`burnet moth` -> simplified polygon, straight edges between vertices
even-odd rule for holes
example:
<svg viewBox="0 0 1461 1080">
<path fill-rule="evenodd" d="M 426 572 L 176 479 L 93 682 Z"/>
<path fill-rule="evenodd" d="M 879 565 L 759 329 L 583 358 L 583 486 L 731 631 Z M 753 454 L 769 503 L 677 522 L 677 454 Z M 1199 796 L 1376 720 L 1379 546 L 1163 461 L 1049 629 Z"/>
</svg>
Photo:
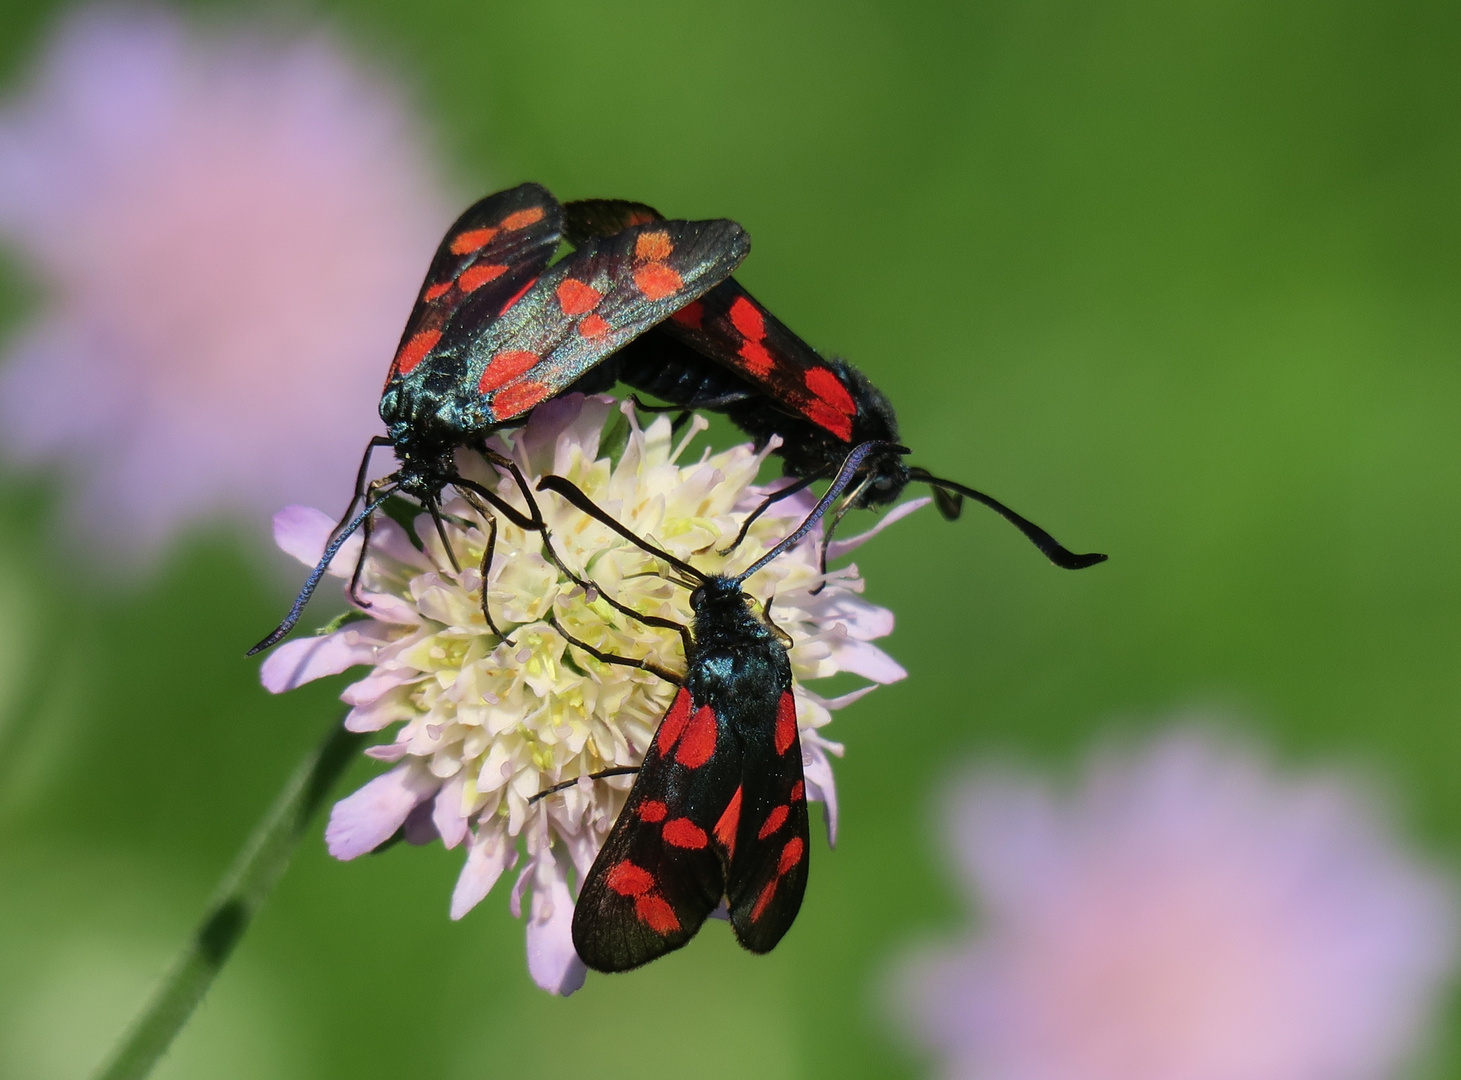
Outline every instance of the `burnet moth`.
<svg viewBox="0 0 1461 1080">
<path fill-rule="evenodd" d="M 501 427 L 522 423 L 533 406 L 568 389 L 573 382 L 633 338 L 725 279 L 749 252 L 749 237 L 732 221 L 655 221 L 580 244 L 574 253 L 548 268 L 563 235 L 563 208 L 546 189 L 531 183 L 480 199 L 453 223 L 435 254 L 389 370 L 378 410 L 389 434 L 372 439 L 360 464 L 353 497 L 324 553 L 279 626 L 250 650 L 250 655 L 274 645 L 293 628 L 324 573 L 348 537 L 361 527 L 366 540 L 350 586 L 355 598 L 369 540 L 371 515 L 394 493 L 412 496 L 430 513 L 450 559 L 456 563 L 439 516 L 443 489 L 453 486 L 489 523 L 482 572 L 485 583 L 495 541 L 493 507 L 522 528 L 544 530 L 531 491 L 514 463 L 487 447 L 486 437 Z M 491 490 L 460 475 L 453 460 L 456 449 L 472 446 L 516 481 L 529 508 L 526 516 Z M 372 451 L 390 445 L 400 466 L 388 476 L 367 484 Z M 489 627 L 496 631 L 483 587 L 482 606 Z"/>
<path fill-rule="evenodd" d="M 776 434 L 785 475 L 796 479 L 747 517 L 737 543 L 765 507 L 833 474 L 851 446 L 873 441 L 895 448 L 900 440 L 892 403 L 858 370 L 842 359 L 824 359 L 733 279 L 728 277 L 699 299 L 682 305 L 672 316 L 628 343 L 600 372 L 681 408 L 719 410 L 763 446 Z M 905 463 L 903 450 L 884 449 L 868 457 L 846 500 L 833 514 L 824 538 L 828 541 L 847 510 L 892 504 L 913 480 L 930 485 L 941 513 L 950 521 L 960 516 L 964 496 L 981 503 L 1011 522 L 1058 568 L 1082 569 L 1106 560 L 1105 554 L 1070 552 L 1046 531 L 987 494 Z M 567 238 L 574 244 L 591 245 L 624 229 L 640 228 L 664 219 L 652 206 L 621 200 L 582 200 L 565 204 Z"/>
<path fill-rule="evenodd" d="M 601 509 L 570 481 L 550 474 L 538 483 L 668 564 L 691 591 L 693 628 L 678 627 L 684 641 L 686 673 L 682 679 L 639 660 L 613 656 L 565 634 L 570 643 L 603 661 L 650 669 L 681 686 L 651 741 L 626 802 L 580 889 L 571 927 L 576 951 L 588 966 L 603 973 L 633 969 L 686 944 L 724 899 L 736 938 L 752 953 L 770 952 L 787 932 L 800 909 L 808 878 L 809 834 L 803 766 L 785 637 L 740 587 L 746 580 L 805 537 L 857 475 L 868 456 L 902 449 L 871 442 L 854 447 L 823 498 L 797 529 L 737 576 L 707 575 L 639 537 Z M 539 793 L 535 801 L 578 782 L 569 781 Z M 636 771 L 619 767 L 594 776 Z"/>
</svg>

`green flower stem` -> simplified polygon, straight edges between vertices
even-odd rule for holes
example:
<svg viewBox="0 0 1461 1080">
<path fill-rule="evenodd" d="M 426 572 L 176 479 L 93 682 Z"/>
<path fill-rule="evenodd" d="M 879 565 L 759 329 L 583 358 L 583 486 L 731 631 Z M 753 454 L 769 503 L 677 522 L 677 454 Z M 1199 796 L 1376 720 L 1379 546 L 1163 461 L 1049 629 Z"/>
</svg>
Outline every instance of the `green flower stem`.
<svg viewBox="0 0 1461 1080">
<path fill-rule="evenodd" d="M 97 1074 L 97 1080 L 141 1080 L 152 1071 L 196 1008 L 288 865 L 300 837 L 335 781 L 354 758 L 365 735 L 348 731 L 337 721 L 324 741 L 301 762 L 244 845 L 223 880 L 213 904 L 142 1015 L 138 1018 L 108 1063 Z"/>
</svg>

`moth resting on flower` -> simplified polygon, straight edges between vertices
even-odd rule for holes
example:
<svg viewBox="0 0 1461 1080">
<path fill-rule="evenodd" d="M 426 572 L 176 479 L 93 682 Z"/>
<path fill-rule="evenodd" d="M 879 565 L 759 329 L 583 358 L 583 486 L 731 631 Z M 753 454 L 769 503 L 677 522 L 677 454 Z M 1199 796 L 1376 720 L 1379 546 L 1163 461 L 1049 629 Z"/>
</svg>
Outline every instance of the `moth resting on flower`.
<svg viewBox="0 0 1461 1080">
<path fill-rule="evenodd" d="M 586 972 L 572 945 L 570 871 L 582 881 L 623 804 L 630 777 L 586 780 L 551 798 L 529 802 L 547 787 L 607 769 L 638 765 L 677 688 L 646 671 L 600 662 L 567 644 L 564 632 L 600 650 L 684 671 L 679 635 L 640 623 L 572 582 L 543 555 L 541 537 L 500 519 L 488 586 L 492 609 L 509 642 L 491 633 L 482 617 L 478 566 L 485 538 L 479 518 L 467 503 L 447 503 L 446 532 L 463 569 L 455 571 L 429 521 L 414 534 L 382 517 L 363 567 L 359 616 L 324 635 L 283 643 L 263 664 L 263 683 L 275 693 L 362 664 L 371 669 L 344 691 L 352 731 L 394 730 L 394 738 L 366 752 L 394 767 L 336 805 L 325 835 L 331 853 L 344 860 L 370 852 L 401 830 L 410 842 L 465 846 L 468 855 L 451 900 L 451 916 L 459 919 L 481 900 L 506 871 L 522 864 L 511 891 L 514 915 L 527 914 L 528 969 L 541 987 L 566 995 L 581 986 Z M 630 403 L 573 395 L 538 406 L 526 427 L 495 436 L 490 447 L 515 463 L 532 484 L 548 472 L 567 478 L 630 530 L 707 573 L 737 573 L 792 530 L 814 504 L 805 492 L 773 504 L 730 556 L 719 556 L 765 493 L 754 485 L 763 454 L 745 444 L 680 463 L 704 422 L 698 416 L 678 441 L 664 416 L 642 429 Z M 836 802 L 829 759 L 843 749 L 820 734 L 834 710 L 865 695 L 872 685 L 828 700 L 805 684 L 846 671 L 879 684 L 899 680 L 906 672 L 871 642 L 892 632 L 893 613 L 866 602 L 855 566 L 819 571 L 817 529 L 746 583 L 759 607 L 774 597 L 774 621 L 787 635 L 807 800 L 823 802 L 830 840 L 836 836 Z M 539 504 L 555 547 L 570 569 L 635 611 L 685 624 L 691 616 L 687 591 L 663 578 L 658 560 L 560 499 L 540 494 Z M 276 516 L 276 536 L 283 549 L 311 566 L 321 555 L 334 522 L 326 512 L 292 506 Z M 457 459 L 461 472 L 512 501 L 517 487 L 467 450 Z M 892 511 L 871 532 L 830 546 L 834 560 L 928 500 L 914 500 Z M 356 540 L 339 551 L 329 572 L 348 579 L 360 551 Z"/>
</svg>

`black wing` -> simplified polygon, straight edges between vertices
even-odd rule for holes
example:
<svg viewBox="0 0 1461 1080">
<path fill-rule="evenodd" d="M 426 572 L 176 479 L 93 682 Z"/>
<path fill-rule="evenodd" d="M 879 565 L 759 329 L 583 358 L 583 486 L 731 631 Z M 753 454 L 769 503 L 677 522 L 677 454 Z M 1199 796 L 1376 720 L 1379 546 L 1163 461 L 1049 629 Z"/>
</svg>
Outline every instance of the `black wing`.
<svg viewBox="0 0 1461 1080">
<path fill-rule="evenodd" d="M 752 952 L 765 953 L 775 947 L 796 919 L 805 893 L 809 867 L 809 824 L 802 764 L 793 694 L 787 688 L 779 699 L 774 729 L 744 740 L 744 768 L 735 845 L 727 877 L 726 892 L 732 925 L 741 944 Z"/>
<path fill-rule="evenodd" d="M 581 888 L 571 925 L 576 951 L 589 967 L 604 972 L 631 970 L 687 943 L 722 898 L 730 852 L 734 844 L 742 772 L 741 747 L 726 721 L 707 705 L 697 705 L 682 687 L 659 727 L 628 799 Z"/>
<path fill-rule="evenodd" d="M 499 317 L 477 332 L 458 359 L 442 353 L 443 364 L 452 363 L 464 373 L 456 380 L 457 406 L 483 426 L 512 420 L 548 397 L 553 397 L 614 351 L 725 279 L 749 252 L 749 237 L 732 221 L 716 220 L 699 222 L 669 221 L 634 227 L 590 243 L 542 274 Z"/>
<path fill-rule="evenodd" d="M 509 299 L 540 274 L 557 249 L 563 230 L 563 209 L 544 187 L 530 183 L 488 196 L 469 207 L 448 230 L 431 263 L 400 342 L 387 379 L 387 386 L 427 365 L 417 379 L 428 377 L 432 357 L 451 350 L 499 315 Z"/>
<path fill-rule="evenodd" d="M 647 337 L 661 340 L 643 343 L 641 362 L 653 351 L 656 361 L 675 372 L 654 372 L 651 378 L 630 384 L 660 396 L 677 382 L 709 385 L 703 377 L 675 379 L 697 368 L 684 354 L 686 350 L 710 359 L 734 372 L 792 413 L 798 414 L 845 443 L 851 441 L 858 410 L 856 387 L 849 386 L 842 374 L 730 277 L 697 301 L 686 303 Z M 576 247 L 643 222 L 659 219 L 658 211 L 645 204 L 619 200 L 581 200 L 565 204 L 565 237 Z M 675 403 L 693 407 L 699 402 L 674 399 Z M 624 374 L 631 377 L 636 365 L 630 365 Z M 681 348 L 677 349 L 663 339 L 671 339 Z"/>
</svg>

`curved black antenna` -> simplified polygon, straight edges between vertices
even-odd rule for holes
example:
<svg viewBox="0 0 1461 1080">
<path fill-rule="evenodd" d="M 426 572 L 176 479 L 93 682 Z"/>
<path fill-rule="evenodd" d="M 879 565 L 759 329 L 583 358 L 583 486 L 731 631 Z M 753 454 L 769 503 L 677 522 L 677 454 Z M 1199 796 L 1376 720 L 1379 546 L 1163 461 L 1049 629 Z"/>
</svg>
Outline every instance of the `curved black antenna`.
<svg viewBox="0 0 1461 1080">
<path fill-rule="evenodd" d="M 248 651 L 246 656 L 252 656 L 275 645 L 293 629 L 321 579 L 345 542 L 361 525 L 396 489 L 392 488 L 381 493 L 373 500 L 367 503 L 362 509 L 328 544 L 320 560 L 311 572 L 284 620 L 267 636 Z"/>
<path fill-rule="evenodd" d="M 857 446 L 846 457 L 838 473 L 815 507 L 797 530 L 780 542 L 747 569 L 732 579 L 738 584 L 750 577 L 786 550 L 796 544 L 811 530 L 853 480 L 858 469 L 865 458 L 874 451 L 887 450 L 900 454 L 908 454 L 907 448 L 883 441 L 868 441 Z"/>
<path fill-rule="evenodd" d="M 990 496 L 961 484 L 936 477 L 919 467 L 912 467 L 910 471 L 910 478 L 972 499 L 995 511 L 1018 529 L 1057 567 L 1070 570 L 1083 569 L 1107 560 L 1109 556 L 1099 553 L 1074 554 L 1058 542 L 1052 535 Z"/>
<path fill-rule="evenodd" d="M 662 559 L 689 578 L 697 582 L 703 582 L 707 576 L 688 564 L 640 537 L 606 513 L 578 487 L 566 478 L 550 474 L 541 478 L 537 485 L 538 490 L 548 490 L 560 495 L 578 509 L 606 526 L 643 550 Z"/>
</svg>

